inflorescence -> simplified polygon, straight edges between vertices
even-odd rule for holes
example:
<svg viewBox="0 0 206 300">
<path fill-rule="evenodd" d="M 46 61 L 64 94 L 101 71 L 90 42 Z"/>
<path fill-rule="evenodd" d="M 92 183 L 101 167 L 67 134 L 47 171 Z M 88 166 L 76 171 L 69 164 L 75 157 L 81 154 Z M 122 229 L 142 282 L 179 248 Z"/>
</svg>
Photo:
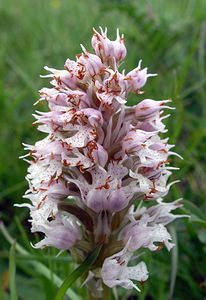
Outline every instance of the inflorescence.
<svg viewBox="0 0 206 300">
<path fill-rule="evenodd" d="M 165 245 L 169 251 L 172 247 L 171 236 L 165 226 L 180 216 L 170 212 L 181 206 L 180 200 L 169 203 L 163 202 L 163 198 L 168 192 L 170 187 L 174 182 L 167 184 L 168 178 L 174 168 L 170 166 L 170 155 L 178 155 L 171 150 L 174 145 L 168 144 L 168 138 L 159 138 L 167 131 L 162 121 L 170 115 L 164 115 L 164 109 L 171 109 L 168 105 L 171 100 L 156 101 L 151 99 L 146 99 L 133 106 L 127 106 L 127 99 L 129 92 L 137 95 L 142 93 L 141 89 L 149 78 L 158 74 L 147 74 L 147 68 L 141 68 L 141 60 L 136 68 L 128 73 L 119 70 L 120 64 L 126 55 L 125 38 L 117 33 L 116 41 L 111 41 L 107 36 L 107 30 L 100 29 L 100 33 L 95 30 L 91 41 L 95 54 L 90 53 L 81 44 L 82 52 L 76 56 L 76 61 L 67 59 L 63 71 L 45 67 L 50 74 L 42 77 L 51 77 L 51 88 L 40 89 L 40 101 L 48 101 L 49 112 L 36 112 L 34 116 L 39 130 L 47 134 L 43 140 L 36 142 L 34 146 L 24 144 L 29 153 L 23 157 L 29 164 L 27 179 L 29 188 L 24 197 L 29 199 L 31 203 L 22 204 L 30 209 L 31 231 L 44 233 L 44 238 L 33 247 L 40 248 L 51 246 L 63 250 L 74 249 L 79 262 L 83 261 L 96 245 L 102 242 L 103 246 L 97 261 L 90 270 L 86 283 L 95 297 L 101 296 L 103 282 L 107 287 L 121 286 L 127 289 L 138 288 L 134 281 L 144 282 L 148 277 L 148 271 L 145 263 L 141 261 L 132 266 L 127 266 L 138 252 L 144 248 L 154 251 Z M 32 160 L 26 160 L 29 155 Z"/>
</svg>

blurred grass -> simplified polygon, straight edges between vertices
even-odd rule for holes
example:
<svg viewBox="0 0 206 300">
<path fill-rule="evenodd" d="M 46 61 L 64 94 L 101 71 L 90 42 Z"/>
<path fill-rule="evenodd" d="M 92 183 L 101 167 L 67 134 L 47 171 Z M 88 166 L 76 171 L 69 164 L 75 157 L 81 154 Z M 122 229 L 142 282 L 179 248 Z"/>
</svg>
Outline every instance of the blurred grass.
<svg viewBox="0 0 206 300">
<path fill-rule="evenodd" d="M 174 164 L 181 168 L 172 178 L 181 179 L 181 183 L 173 187 L 166 199 L 171 200 L 182 197 L 186 200 L 184 210 L 193 215 L 190 221 L 177 221 L 174 226 L 177 231 L 178 253 L 177 276 L 173 299 L 178 300 L 190 299 L 195 300 L 202 300 L 206 294 L 206 228 L 205 223 L 206 203 L 205 199 L 206 189 L 205 181 L 206 165 L 206 107 L 205 103 L 206 81 L 206 65 L 205 61 L 206 45 L 206 21 L 205 16 L 206 0 L 170 0 L 166 1 L 104 0 L 67 0 L 18 0 L 0 1 L 0 111 L 1 115 L 0 124 L 1 137 L 0 142 L 0 217 L 5 223 L 10 233 L 29 253 L 25 258 L 20 253 L 16 253 L 16 280 L 19 299 L 52 299 L 56 288 L 55 284 L 33 267 L 30 261 L 40 262 L 51 269 L 51 280 L 55 273 L 63 279 L 73 270 L 73 265 L 65 253 L 56 258 L 57 251 L 53 249 L 43 251 L 31 249 L 29 241 L 37 238 L 29 234 L 28 213 L 26 209 L 14 209 L 13 203 L 22 202 L 22 196 L 26 187 L 25 177 L 27 165 L 17 158 L 24 153 L 21 143 L 33 143 L 43 136 L 32 127 L 33 104 L 38 98 L 38 90 L 49 83 L 39 78 L 45 65 L 61 68 L 67 57 L 73 58 L 76 53 L 80 52 L 80 42 L 91 50 L 90 41 L 93 26 L 108 26 L 110 37 L 115 37 L 115 31 L 118 26 L 125 35 L 128 55 L 123 66 L 128 70 L 136 66 L 139 59 L 143 58 L 143 66 L 148 66 L 150 72 L 156 72 L 160 75 L 156 78 L 151 78 L 145 88 L 144 98 L 165 99 L 172 97 L 176 110 L 167 122 L 171 143 L 176 143 L 176 151 L 184 157 L 183 161 L 174 159 Z M 130 299 L 161 300 L 169 299 L 169 292 L 172 266 L 171 262 L 172 256 L 164 250 L 160 253 L 152 253 L 144 257 L 148 262 L 151 275 L 141 296 L 130 290 L 127 294 L 120 289 L 121 299 L 131 296 Z M 8 270 L 10 244 L 1 236 L 0 253 L 0 299 L 5 300 L 10 299 Z M 80 296 L 84 295 L 84 291 L 77 283 L 73 290 Z M 143 98 L 132 96 L 129 100 L 132 105 Z"/>
</svg>

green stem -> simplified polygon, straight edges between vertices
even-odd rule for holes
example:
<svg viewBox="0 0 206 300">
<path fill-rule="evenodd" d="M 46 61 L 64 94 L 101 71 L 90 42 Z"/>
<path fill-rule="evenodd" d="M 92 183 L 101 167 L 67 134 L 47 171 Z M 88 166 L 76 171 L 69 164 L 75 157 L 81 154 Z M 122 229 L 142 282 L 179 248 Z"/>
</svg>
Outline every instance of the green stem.
<svg viewBox="0 0 206 300">
<path fill-rule="evenodd" d="M 103 296 L 102 300 L 110 300 L 110 288 L 107 286 L 103 284 Z"/>
</svg>

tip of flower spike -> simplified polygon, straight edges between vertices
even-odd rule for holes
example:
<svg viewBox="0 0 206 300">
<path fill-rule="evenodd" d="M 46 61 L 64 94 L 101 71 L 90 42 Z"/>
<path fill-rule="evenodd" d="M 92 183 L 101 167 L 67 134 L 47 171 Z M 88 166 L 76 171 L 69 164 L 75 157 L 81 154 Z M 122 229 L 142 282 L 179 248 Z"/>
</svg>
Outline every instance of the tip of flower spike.
<svg viewBox="0 0 206 300">
<path fill-rule="evenodd" d="M 41 79 L 42 78 L 47 78 L 51 77 L 51 74 L 47 74 L 49 75 L 39 75 Z"/>
<path fill-rule="evenodd" d="M 93 33 L 98 36 L 100 35 L 98 31 L 93 27 Z"/>
<path fill-rule="evenodd" d="M 171 114 L 167 114 L 167 115 L 161 117 L 161 120 L 163 120 L 171 116 Z"/>
<path fill-rule="evenodd" d="M 113 56 L 113 63 L 115 72 L 116 72 L 118 68 L 117 67 L 117 63 L 115 58 Z"/>
<path fill-rule="evenodd" d="M 183 160 L 184 158 L 180 155 L 178 153 L 171 151 L 169 151 L 169 154 L 172 155 L 176 156 L 181 159 Z"/>
<path fill-rule="evenodd" d="M 33 249 L 37 249 L 39 248 L 35 246 L 37 245 L 34 245 L 31 241 L 30 244 Z"/>
<path fill-rule="evenodd" d="M 183 200 L 184 202 L 183 198 L 177 198 L 179 199 L 175 200 L 175 203 L 177 203 L 177 207 L 179 207 L 183 206 Z"/>
<path fill-rule="evenodd" d="M 54 69 L 52 68 L 47 67 L 49 66 L 44 66 L 44 69 L 49 72 L 53 73 Z M 40 78 L 48 78 L 54 76 L 52 74 L 49 74 L 45 75 L 40 75 Z"/>
<path fill-rule="evenodd" d="M 80 44 L 81 48 L 84 53 L 88 53 L 87 52 L 86 48 L 82 45 L 84 44 Z"/>
<path fill-rule="evenodd" d="M 158 76 L 158 73 L 151 73 L 147 74 L 147 77 L 153 77 Z"/>
<path fill-rule="evenodd" d="M 174 110 L 177 108 L 165 105 L 167 103 L 171 103 L 172 101 L 172 99 L 166 99 L 168 100 L 164 100 L 160 101 L 160 107 L 161 105 L 163 109 L 164 108 Z"/>
<path fill-rule="evenodd" d="M 136 93 L 140 95 L 144 94 L 146 92 L 144 91 L 138 90 Z"/>
<path fill-rule="evenodd" d="M 40 102 L 44 100 L 45 99 L 41 98 L 39 99 L 32 105 L 35 106 L 40 103 Z M 43 76 L 45 75 L 40 75 L 40 77 Z"/>
<path fill-rule="evenodd" d="M 140 60 L 139 61 L 137 68 L 140 69 L 141 69 L 141 67 L 142 59 Z"/>
<path fill-rule="evenodd" d="M 28 152 L 27 154 L 20 156 L 19 155 L 19 159 L 24 159 L 26 157 L 30 156 L 30 154 Z"/>
<path fill-rule="evenodd" d="M 119 29 L 118 27 L 116 31 L 117 37 L 118 38 L 120 38 Z"/>
<path fill-rule="evenodd" d="M 136 287 L 138 286 L 134 284 L 132 284 L 133 288 L 137 290 L 139 292 L 141 292 L 140 288 Z"/>
<path fill-rule="evenodd" d="M 56 255 L 55 257 L 57 258 L 64 252 L 66 251 L 64 250 L 60 250 Z"/>
<path fill-rule="evenodd" d="M 117 28 L 116 33 L 116 41 L 121 41 L 119 42 L 124 41 L 124 35 L 122 34 L 120 38 L 120 35 L 119 28 Z"/>
<path fill-rule="evenodd" d="M 172 101 L 172 99 L 170 97 L 169 99 L 163 100 L 162 101 L 162 102 L 167 103 L 173 102 Z"/>
<path fill-rule="evenodd" d="M 176 180 L 172 182 L 167 185 L 167 186 L 169 190 L 171 186 L 175 184 L 180 182 L 180 180 Z"/>
<path fill-rule="evenodd" d="M 180 170 L 180 168 L 176 167 L 167 167 L 167 170 Z"/>
<path fill-rule="evenodd" d="M 48 71 L 50 71 L 52 68 L 47 67 L 49 66 L 44 66 L 44 69 Z"/>
<path fill-rule="evenodd" d="M 101 33 L 103 36 L 107 36 L 107 27 L 105 27 L 105 31 L 102 30 L 104 29 L 100 26 L 99 26 Z"/>
<path fill-rule="evenodd" d="M 26 207 L 30 209 L 31 207 L 32 206 L 28 203 L 24 203 L 22 204 L 14 204 L 14 207 L 19 207 L 17 208 Z"/>
</svg>

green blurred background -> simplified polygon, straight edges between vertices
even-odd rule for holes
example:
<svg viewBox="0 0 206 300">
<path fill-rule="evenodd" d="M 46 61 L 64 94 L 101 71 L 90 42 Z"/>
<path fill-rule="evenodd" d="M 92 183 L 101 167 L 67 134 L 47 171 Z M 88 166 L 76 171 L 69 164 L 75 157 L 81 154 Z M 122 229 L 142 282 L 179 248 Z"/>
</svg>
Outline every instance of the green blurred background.
<svg viewBox="0 0 206 300">
<path fill-rule="evenodd" d="M 0 0 L 0 7 L 0 168 L 0 219 L 4 222 L 5 228 L 1 223 L 0 240 L 0 300 L 14 299 L 16 281 L 18 299 L 27 300 L 50 300 L 54 298 L 58 276 L 63 279 L 74 267 L 66 253 L 55 258 L 57 252 L 53 249 L 43 250 L 33 250 L 28 241 L 38 239 L 35 235 L 31 236 L 27 220 L 28 210 L 15 208 L 13 204 L 22 202 L 22 195 L 26 188 L 25 178 L 27 165 L 17 157 L 24 154 L 22 142 L 31 144 L 43 137 L 32 125 L 34 109 L 33 104 L 38 98 L 38 90 L 44 86 L 48 86 L 48 81 L 38 77 L 45 72 L 42 67 L 46 65 L 61 69 L 67 57 L 72 58 L 81 51 L 79 44 L 83 43 L 87 49 L 91 50 L 90 40 L 92 33 L 92 27 L 107 26 L 110 38 L 115 38 L 117 26 L 125 35 L 128 54 L 124 64 L 127 71 L 137 66 L 139 59 L 143 59 L 143 66 L 147 66 L 150 72 L 159 74 L 158 78 L 150 78 L 145 88 L 144 98 L 163 99 L 172 98 L 175 109 L 167 123 L 171 143 L 176 143 L 176 151 L 183 156 L 184 160 L 175 159 L 173 163 L 181 169 L 175 172 L 172 179 L 181 179 L 180 183 L 173 186 L 167 198 L 168 202 L 183 196 L 185 205 L 181 212 L 191 214 L 190 220 L 178 220 L 169 228 L 178 246 L 169 254 L 165 249 L 159 253 L 148 254 L 143 259 L 147 261 L 150 272 L 150 279 L 146 282 L 141 295 L 133 291 L 126 292 L 119 288 L 119 299 L 142 300 L 201 300 L 206 299 L 206 223 L 205 219 L 206 207 L 205 195 L 206 191 L 205 176 L 206 166 L 205 162 L 206 144 L 206 101 L 205 97 L 206 71 L 205 55 L 206 51 L 206 0 L 158 0 L 154 1 L 138 0 L 101 1 L 93 0 Z M 74 286 L 70 299 L 75 300 L 86 292 L 78 281 Z M 8 234 L 17 240 L 15 261 L 15 250 L 9 242 Z M 131 96 L 130 104 L 135 104 L 144 97 Z M 16 279 L 13 279 L 16 265 Z"/>
</svg>

